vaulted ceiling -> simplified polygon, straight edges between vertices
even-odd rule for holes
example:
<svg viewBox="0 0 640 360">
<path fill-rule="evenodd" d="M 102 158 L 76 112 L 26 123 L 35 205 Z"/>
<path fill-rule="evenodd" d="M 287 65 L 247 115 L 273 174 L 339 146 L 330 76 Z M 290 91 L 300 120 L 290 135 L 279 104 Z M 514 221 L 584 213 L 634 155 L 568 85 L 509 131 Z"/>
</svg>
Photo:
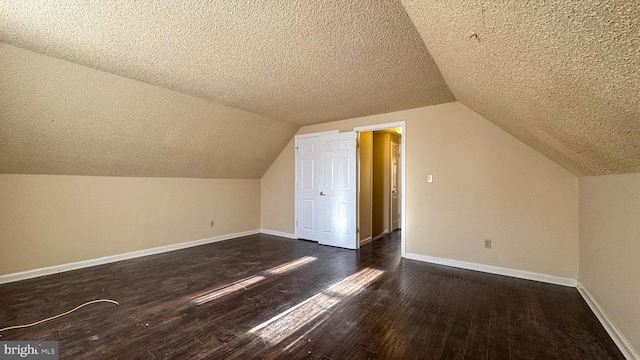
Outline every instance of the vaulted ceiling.
<svg viewBox="0 0 640 360">
<path fill-rule="evenodd" d="M 517 0 L 472 1 L 454 0 L 402 0 L 408 12 L 456 99 L 522 141 L 577 175 L 593 175 L 632 172 L 640 172 L 640 3 L 636 0 L 527 1 Z"/>
<path fill-rule="evenodd" d="M 95 175 L 259 178 L 299 126 L 443 103 L 458 100 L 576 175 L 640 172 L 640 6 L 636 0 L 589 0 L 563 3 L 507 0 L 486 1 L 350 0 L 328 1 L 132 1 L 0 0 L 0 41 L 10 45 L 0 46 L 0 85 L 4 94 L 0 99 L 0 172 Z"/>
<path fill-rule="evenodd" d="M 294 1 L 283 0 L 251 1 L 153 1 L 107 0 L 90 2 L 61 0 L 2 0 L 4 17 L 0 29 L 0 40 L 21 47 L 90 67 L 218 102 L 230 106 L 288 122 L 298 126 L 446 102 L 454 100 L 416 30 L 399 2 L 386 0 Z"/>
</svg>

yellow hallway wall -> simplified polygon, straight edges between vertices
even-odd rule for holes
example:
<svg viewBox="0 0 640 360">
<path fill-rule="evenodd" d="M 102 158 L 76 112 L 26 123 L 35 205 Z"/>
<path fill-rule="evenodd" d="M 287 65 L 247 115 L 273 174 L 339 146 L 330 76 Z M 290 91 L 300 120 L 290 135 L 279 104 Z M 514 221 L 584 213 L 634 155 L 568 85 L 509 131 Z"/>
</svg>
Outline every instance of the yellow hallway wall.
<svg viewBox="0 0 640 360">
<path fill-rule="evenodd" d="M 573 279 L 578 278 L 578 178 L 458 102 L 445 104 L 303 127 L 298 134 L 331 130 L 350 131 L 355 127 L 400 121 L 406 121 L 406 172 L 406 251 L 413 254 L 431 256 L 532 272 Z M 294 186 L 282 186 L 276 179 L 284 181 L 294 173 L 293 142 L 290 142 L 262 180 L 262 229 L 294 233 Z M 492 239 L 493 248 L 489 250 L 483 248 L 484 238 Z M 433 174 L 434 182 L 430 184 L 426 181 L 427 174 Z M 264 205 L 281 203 L 282 212 L 275 206 Z"/>
<path fill-rule="evenodd" d="M 372 238 L 372 185 L 373 151 L 373 132 L 362 132 L 359 138 L 360 171 L 359 202 L 359 240 L 361 243 Z"/>
<path fill-rule="evenodd" d="M 0 174 L 0 275 L 86 260 L 218 236 L 260 229 L 260 180 L 163 178 L 107 177 L 45 175 L 14 175 Z M 215 221 L 213 228 L 210 224 L 211 220 Z"/>
<path fill-rule="evenodd" d="M 372 232 L 374 238 L 389 232 L 389 209 L 390 177 L 390 134 L 386 132 L 378 132 L 374 134 L 373 147 L 374 151 L 373 162 L 373 173 L 372 214 Z"/>
</svg>

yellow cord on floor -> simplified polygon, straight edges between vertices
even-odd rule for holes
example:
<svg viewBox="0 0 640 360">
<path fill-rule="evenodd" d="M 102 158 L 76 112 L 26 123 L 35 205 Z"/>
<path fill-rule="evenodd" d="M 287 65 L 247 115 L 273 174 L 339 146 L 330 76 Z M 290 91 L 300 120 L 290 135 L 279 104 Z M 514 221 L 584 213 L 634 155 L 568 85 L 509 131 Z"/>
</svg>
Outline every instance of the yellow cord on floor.
<svg viewBox="0 0 640 360">
<path fill-rule="evenodd" d="M 119 303 L 116 301 L 108 299 L 98 299 L 100 300 L 95 300 L 84 303 L 66 312 L 47 318 L 29 324 L 21 325 L 17 325 L 4 328 L 0 328 L 0 332 L 15 329 L 25 328 L 37 325 L 69 314 L 83 307 L 91 304 L 103 302 L 107 302 L 112 303 L 119 306 Z"/>
</svg>

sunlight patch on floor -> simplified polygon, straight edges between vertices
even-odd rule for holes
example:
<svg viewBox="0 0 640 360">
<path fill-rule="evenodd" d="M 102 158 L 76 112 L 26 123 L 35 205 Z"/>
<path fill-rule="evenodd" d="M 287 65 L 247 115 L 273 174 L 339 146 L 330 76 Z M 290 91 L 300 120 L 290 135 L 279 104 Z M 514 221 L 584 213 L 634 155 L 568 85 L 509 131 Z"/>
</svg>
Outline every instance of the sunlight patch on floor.
<svg viewBox="0 0 640 360">
<path fill-rule="evenodd" d="M 366 268 L 344 279 L 297 305 L 287 310 L 250 330 L 249 333 L 258 336 L 266 342 L 272 345 L 277 344 L 321 315 L 325 313 L 342 300 L 347 297 L 356 295 L 368 286 L 380 276 L 384 271 L 370 268 Z"/>
<path fill-rule="evenodd" d="M 203 293 L 199 295 L 191 301 L 192 304 L 201 305 L 210 301 L 215 300 L 232 293 L 242 290 L 246 290 L 249 286 L 257 283 L 265 279 L 270 276 L 280 275 L 293 270 L 301 266 L 316 260 L 318 259 L 309 255 L 296 260 L 277 266 L 265 271 L 263 275 L 256 275 L 245 278 L 228 285 Z"/>
<path fill-rule="evenodd" d="M 277 275 L 282 274 L 295 269 L 303 265 L 311 262 L 317 260 L 317 258 L 310 256 L 306 256 L 297 260 L 289 262 L 274 268 L 267 270 L 266 273 L 272 275 Z"/>
<path fill-rule="evenodd" d="M 219 298 L 234 292 L 245 289 L 249 286 L 265 279 L 265 277 L 257 275 L 246 278 L 234 283 L 204 294 L 199 296 L 192 301 L 193 304 L 199 305 Z"/>
</svg>

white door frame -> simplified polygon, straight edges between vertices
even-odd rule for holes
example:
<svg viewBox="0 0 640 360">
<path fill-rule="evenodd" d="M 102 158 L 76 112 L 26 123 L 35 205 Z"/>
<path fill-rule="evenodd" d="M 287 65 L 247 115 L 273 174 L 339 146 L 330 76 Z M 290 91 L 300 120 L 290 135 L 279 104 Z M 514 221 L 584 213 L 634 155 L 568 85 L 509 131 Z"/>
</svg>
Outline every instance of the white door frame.
<svg viewBox="0 0 640 360">
<path fill-rule="evenodd" d="M 298 220 L 298 182 L 298 139 L 305 138 L 314 137 L 329 134 L 339 133 L 339 130 L 330 130 L 332 131 L 327 131 L 312 133 L 297 135 L 294 136 L 295 141 L 294 146 L 294 151 L 295 155 L 294 160 L 294 178 L 295 182 L 294 201 L 294 235 L 295 239 L 299 239 Z"/>
<path fill-rule="evenodd" d="M 406 181 L 406 137 L 407 139 L 406 125 L 406 121 L 397 121 L 399 122 L 394 122 L 356 127 L 352 130 L 357 134 L 361 132 L 378 131 L 393 128 L 401 128 L 400 158 L 401 164 L 401 203 L 400 207 L 401 221 L 401 256 L 406 258 L 406 220 L 407 216 L 406 207 L 407 192 Z M 359 158 L 358 160 L 358 169 L 359 167 Z"/>
</svg>

